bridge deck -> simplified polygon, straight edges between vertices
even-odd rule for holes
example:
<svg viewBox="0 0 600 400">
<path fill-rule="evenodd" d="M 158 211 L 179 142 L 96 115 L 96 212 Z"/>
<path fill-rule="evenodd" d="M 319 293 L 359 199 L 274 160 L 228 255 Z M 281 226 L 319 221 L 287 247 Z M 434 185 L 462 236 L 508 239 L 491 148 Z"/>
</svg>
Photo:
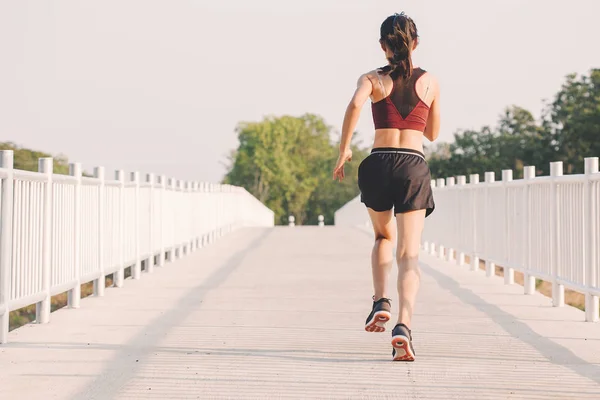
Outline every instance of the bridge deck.
<svg viewBox="0 0 600 400">
<path fill-rule="evenodd" d="M 413 330 L 417 361 L 413 363 L 391 363 L 390 333 L 376 334 L 363 332 L 362 325 L 370 307 L 371 290 L 369 260 L 371 238 L 364 231 L 348 228 L 287 228 L 249 229 L 235 232 L 215 244 L 142 277 L 139 281 L 127 280 L 124 289 L 108 289 L 104 298 L 85 298 L 79 310 L 58 310 L 49 325 L 28 325 L 11 333 L 9 344 L 0 347 L 0 399 L 157 399 L 266 398 L 495 399 L 600 398 L 600 324 L 583 323 L 583 312 L 570 307 L 552 308 L 549 299 L 540 295 L 524 296 L 520 286 L 504 286 L 500 278 L 492 278 L 422 255 L 422 284 Z"/>
</svg>

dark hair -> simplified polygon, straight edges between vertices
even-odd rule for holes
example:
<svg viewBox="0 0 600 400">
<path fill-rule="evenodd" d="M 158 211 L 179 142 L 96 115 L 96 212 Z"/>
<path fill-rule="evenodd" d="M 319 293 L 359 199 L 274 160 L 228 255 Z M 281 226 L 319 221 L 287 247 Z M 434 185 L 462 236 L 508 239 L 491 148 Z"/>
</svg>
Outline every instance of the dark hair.
<svg viewBox="0 0 600 400">
<path fill-rule="evenodd" d="M 414 42 L 418 37 L 417 27 L 412 19 L 402 12 L 401 14 L 395 14 L 385 19 L 380 28 L 380 42 L 393 52 L 393 57 L 388 57 L 389 65 L 380 69 L 384 73 L 389 73 L 392 78 L 396 79 L 400 77 L 407 79 L 411 76 L 413 71 L 411 55 Z"/>
</svg>

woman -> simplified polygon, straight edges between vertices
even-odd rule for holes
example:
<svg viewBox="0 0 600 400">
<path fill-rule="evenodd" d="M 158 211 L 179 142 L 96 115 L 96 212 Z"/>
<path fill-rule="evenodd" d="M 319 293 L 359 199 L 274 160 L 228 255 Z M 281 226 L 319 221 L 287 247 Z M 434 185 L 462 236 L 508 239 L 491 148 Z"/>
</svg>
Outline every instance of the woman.
<svg viewBox="0 0 600 400">
<path fill-rule="evenodd" d="M 366 205 L 374 229 L 375 243 L 372 253 L 372 268 L 374 291 L 372 310 L 367 319 L 365 329 L 370 332 L 383 332 L 387 321 L 391 319 L 391 306 L 387 291 L 389 277 L 393 262 L 393 243 L 395 231 L 397 232 L 397 248 L 399 308 L 398 320 L 392 332 L 393 361 L 414 361 L 415 353 L 412 345 L 411 320 L 420 281 L 418 257 L 424 220 L 435 209 L 430 183 L 430 172 L 423 154 L 423 136 L 433 142 L 438 136 L 440 124 L 439 86 L 432 74 L 412 65 L 412 54 L 419 42 L 416 25 L 405 13 L 390 16 L 381 25 L 380 45 L 389 63 L 385 67 L 366 73 L 360 77 L 357 88 L 345 114 L 339 157 L 333 173 L 334 179 L 342 180 L 344 176 L 344 162 L 351 161 L 352 153 L 350 147 L 352 134 L 359 118 L 360 112 L 367 98 L 371 98 L 375 132 L 375 138 L 372 153 L 359 165 L 358 180 L 362 202 Z M 396 227 L 393 219 L 396 215 Z"/>
</svg>

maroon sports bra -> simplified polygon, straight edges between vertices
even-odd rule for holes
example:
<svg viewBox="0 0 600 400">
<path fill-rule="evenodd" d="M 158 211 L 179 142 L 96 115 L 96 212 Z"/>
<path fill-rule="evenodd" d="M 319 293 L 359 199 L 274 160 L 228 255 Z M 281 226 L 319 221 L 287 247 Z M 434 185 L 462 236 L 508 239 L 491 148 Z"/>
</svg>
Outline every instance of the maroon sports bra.
<svg viewBox="0 0 600 400">
<path fill-rule="evenodd" d="M 416 84 L 419 78 L 427 72 L 423 69 L 415 68 L 410 78 L 405 81 L 401 78 L 394 80 L 391 93 L 383 99 L 372 104 L 372 112 L 375 129 L 385 129 L 393 128 L 401 130 L 408 129 L 424 132 L 426 125 L 430 109 L 420 98 L 416 91 Z M 384 89 L 382 82 L 380 81 L 381 87 Z"/>
</svg>

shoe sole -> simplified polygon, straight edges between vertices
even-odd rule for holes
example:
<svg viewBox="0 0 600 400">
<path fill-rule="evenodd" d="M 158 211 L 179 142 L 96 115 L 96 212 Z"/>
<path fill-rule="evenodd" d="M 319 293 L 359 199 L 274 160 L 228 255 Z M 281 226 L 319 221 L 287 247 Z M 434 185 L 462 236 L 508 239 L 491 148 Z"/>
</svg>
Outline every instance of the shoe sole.
<svg viewBox="0 0 600 400">
<path fill-rule="evenodd" d="M 386 311 L 377 311 L 373 316 L 367 323 L 365 326 L 365 330 L 368 332 L 377 332 L 375 333 L 385 332 L 385 325 L 391 318 L 390 312 Z"/>
<path fill-rule="evenodd" d="M 395 356 L 393 357 L 393 361 L 415 361 L 415 355 L 412 350 L 410 344 L 409 339 L 405 336 L 399 335 L 393 337 L 391 342 L 393 347 L 395 351 Z"/>
</svg>

